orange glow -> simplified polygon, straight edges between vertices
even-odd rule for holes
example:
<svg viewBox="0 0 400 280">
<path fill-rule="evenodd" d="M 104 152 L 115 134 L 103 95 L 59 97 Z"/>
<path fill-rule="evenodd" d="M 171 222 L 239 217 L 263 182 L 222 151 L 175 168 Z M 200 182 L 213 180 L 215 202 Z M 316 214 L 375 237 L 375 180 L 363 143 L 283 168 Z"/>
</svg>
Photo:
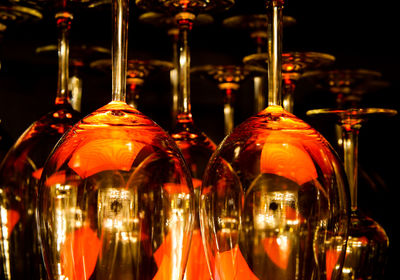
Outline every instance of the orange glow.
<svg viewBox="0 0 400 280">
<path fill-rule="evenodd" d="M 194 189 L 199 188 L 200 188 L 202 184 L 202 180 L 196 178 L 192 178 L 192 182 L 193 186 Z"/>
<path fill-rule="evenodd" d="M 190 1 L 188 0 L 180 0 L 179 2 L 183 9 L 187 9 L 188 5 L 189 7 Z"/>
<path fill-rule="evenodd" d="M 210 280 L 210 275 L 207 264 L 201 236 L 200 230 L 194 230 L 192 235 L 191 246 L 189 255 L 186 270 L 186 275 L 185 280 Z"/>
<path fill-rule="evenodd" d="M 156 274 L 152 280 L 156 280 L 171 279 L 171 268 L 172 259 L 171 261 L 172 242 L 171 238 L 172 238 L 171 234 L 169 233 L 162 243 L 153 255 L 153 256 L 158 268 L 158 270 Z"/>
<path fill-rule="evenodd" d="M 273 263 L 279 267 L 280 268 L 284 270 L 288 267 L 289 256 L 291 252 L 291 246 L 290 241 L 284 238 L 274 237 L 267 237 L 269 238 L 264 238 L 262 242 L 265 251 Z"/>
<path fill-rule="evenodd" d="M 64 184 L 66 181 L 66 173 L 65 171 L 62 171 L 55 173 L 48 178 L 45 182 L 45 185 L 48 187 L 52 186 L 56 184 Z"/>
<path fill-rule="evenodd" d="M 368 238 L 365 236 L 361 236 L 363 237 L 359 237 L 358 240 L 363 246 L 367 246 L 369 242 Z"/>
<path fill-rule="evenodd" d="M 135 83 L 130 83 L 129 86 L 130 91 L 133 92 L 136 90 L 137 84 Z"/>
<path fill-rule="evenodd" d="M 284 133 L 272 132 L 265 143 L 262 150 L 260 162 L 260 171 L 263 173 L 270 173 L 282 176 L 296 182 L 301 185 L 318 177 L 313 161 L 304 149 L 298 145 Z"/>
<path fill-rule="evenodd" d="M 286 64 L 288 65 L 283 65 L 285 66 L 284 69 L 284 70 L 288 72 L 293 71 L 294 67 L 294 65 L 290 64 Z"/>
<path fill-rule="evenodd" d="M 297 221 L 299 223 L 303 223 L 305 220 L 305 218 L 295 209 L 289 206 L 286 206 L 285 209 L 286 220 L 291 221 Z"/>
<path fill-rule="evenodd" d="M 161 265 L 164 257 L 167 257 L 165 253 L 166 251 L 167 253 L 170 246 L 169 234 L 167 237 L 159 247 L 153 255 L 155 261 L 158 267 L 160 268 Z"/>
<path fill-rule="evenodd" d="M 43 168 L 40 168 L 38 169 L 33 172 L 32 173 L 32 177 L 38 180 L 40 180 L 41 175 L 43 171 Z"/>
<path fill-rule="evenodd" d="M 326 251 L 326 276 L 327 280 L 330 280 L 332 276 L 332 273 L 337 263 L 339 256 L 341 252 L 336 250 L 331 249 Z"/>
<path fill-rule="evenodd" d="M 171 277 L 171 258 L 167 255 L 166 255 L 162 257 L 162 258 L 159 265 L 158 266 L 158 270 L 155 276 L 154 276 L 153 280 L 159 280 L 170 279 Z"/>
<path fill-rule="evenodd" d="M 124 139 L 94 139 L 78 147 L 68 163 L 68 166 L 72 169 L 82 178 L 86 178 L 101 171 L 110 170 L 118 170 L 129 171 L 136 156 L 144 145 L 136 142 L 128 142 Z"/>
<path fill-rule="evenodd" d="M 19 220 L 20 219 L 20 215 L 18 211 L 10 209 L 11 210 L 7 210 L 7 228 L 8 236 L 9 238 L 15 226 Z M 1 235 L 1 231 L 0 233 Z"/>
<path fill-rule="evenodd" d="M 234 249 L 220 253 L 217 253 L 215 260 L 215 267 L 217 268 L 217 272 L 214 280 L 230 280 L 239 279 L 254 280 L 258 280 L 258 279 L 251 270 L 248 265 L 237 245 L 236 245 Z"/>
<path fill-rule="evenodd" d="M 187 185 L 185 184 L 167 183 L 166 183 L 163 185 L 163 189 L 167 191 L 170 194 L 180 194 L 178 193 L 190 194 L 190 191 Z"/>
<path fill-rule="evenodd" d="M 65 279 L 74 280 L 88 280 L 94 271 L 101 246 L 101 242 L 94 231 L 89 226 L 85 226 L 78 229 L 66 236 L 64 245 L 61 251 L 61 265 L 62 273 Z"/>
</svg>

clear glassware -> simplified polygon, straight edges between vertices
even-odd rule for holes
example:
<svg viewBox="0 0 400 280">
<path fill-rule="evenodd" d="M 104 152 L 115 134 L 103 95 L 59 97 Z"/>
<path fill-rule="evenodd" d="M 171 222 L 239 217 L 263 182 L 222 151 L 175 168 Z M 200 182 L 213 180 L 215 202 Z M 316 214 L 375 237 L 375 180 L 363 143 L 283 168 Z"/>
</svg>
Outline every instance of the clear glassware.
<svg viewBox="0 0 400 280">
<path fill-rule="evenodd" d="M 261 53 L 267 52 L 268 40 L 267 28 L 268 20 L 268 14 L 246 14 L 244 15 L 237 15 L 224 19 L 222 23 L 224 27 L 233 29 L 238 30 L 243 30 L 249 33 L 250 38 L 254 41 L 256 48 L 256 53 L 260 54 Z M 266 77 L 258 76 L 253 77 L 254 81 L 254 113 L 257 113 L 261 111 L 265 108 L 266 102 L 264 97 L 264 93 L 267 88 L 267 81 Z M 293 26 L 296 22 L 295 18 L 288 16 L 283 16 L 283 26 L 288 27 Z"/>
<path fill-rule="evenodd" d="M 336 108 L 360 108 L 362 102 L 365 96 L 375 92 L 379 93 L 380 90 L 388 86 L 388 82 L 383 79 L 381 73 L 377 71 L 366 69 L 331 69 L 329 70 L 315 70 L 307 71 L 302 74 L 302 79 L 307 80 L 313 84 L 313 86 L 329 93 L 334 97 Z M 341 154 L 343 151 L 343 135 L 342 126 L 338 124 L 335 124 L 335 136 L 336 140 L 335 147 Z"/>
<path fill-rule="evenodd" d="M 163 28 L 167 30 L 167 32 L 171 39 L 172 43 L 172 61 L 174 68 L 170 72 L 170 76 L 172 95 L 172 109 L 171 111 L 172 123 L 173 128 L 176 124 L 178 108 L 178 98 L 179 92 L 178 84 L 179 80 L 178 75 L 178 70 L 179 64 L 178 57 L 179 31 L 179 27 L 177 22 L 174 16 L 168 13 L 150 11 L 144 13 L 139 16 L 139 21 L 146 24 L 150 24 L 154 26 Z M 201 13 L 196 15 L 195 19 L 193 21 L 193 26 L 199 26 L 208 25 L 214 22 L 212 15 Z"/>
<path fill-rule="evenodd" d="M 186 280 L 210 280 L 210 275 L 205 256 L 200 230 L 198 211 L 200 190 L 201 182 L 207 162 L 216 148 L 215 144 L 206 134 L 196 127 L 192 118 L 190 96 L 190 56 L 187 37 L 186 28 L 192 28 L 183 22 L 179 24 L 179 45 L 178 82 L 178 94 L 175 124 L 171 132 L 172 137 L 182 152 L 185 160 L 189 167 L 191 174 L 194 188 L 196 205 L 195 226 L 194 226 L 189 256 L 184 278 Z"/>
<path fill-rule="evenodd" d="M 206 65 L 202 66 L 194 67 L 191 72 L 199 74 L 207 78 L 211 78 L 215 82 L 216 82 L 224 97 L 224 131 L 226 136 L 233 130 L 234 126 L 234 102 L 235 96 L 240 87 L 241 83 L 247 78 L 250 77 L 266 75 L 267 71 L 263 68 L 254 66 L 246 65 L 242 65 L 238 66 L 234 65 Z"/>
<path fill-rule="evenodd" d="M 88 115 L 73 126 L 61 139 L 50 156 L 45 166 L 40 180 L 37 219 L 45 263 L 49 279 L 182 279 L 189 247 L 194 217 L 194 202 L 192 185 L 188 169 L 176 145 L 170 136 L 151 120 L 125 102 L 126 94 L 126 68 L 129 0 L 113 0 L 112 95 L 111 102 Z"/>
<path fill-rule="evenodd" d="M 126 99 L 126 103 L 134 108 L 138 109 L 138 101 L 140 97 L 141 93 L 141 89 L 146 79 L 151 73 L 159 71 L 170 71 L 173 69 L 173 65 L 171 62 L 158 60 L 151 60 L 129 59 L 127 63 L 127 77 L 126 82 L 127 86 Z M 90 64 L 91 68 L 97 69 L 106 72 L 111 72 L 111 61 L 106 59 L 104 59 L 95 61 Z"/>
<path fill-rule="evenodd" d="M 343 137 L 343 157 L 345 169 L 347 174 L 350 188 L 351 200 L 351 215 L 346 253 L 341 279 L 385 279 L 384 274 L 385 266 L 387 261 L 389 245 L 389 239 L 384 229 L 375 221 L 371 218 L 365 215 L 358 207 L 357 199 L 358 189 L 358 138 L 360 129 L 367 119 L 382 116 L 392 116 L 397 114 L 397 110 L 380 108 L 350 108 L 346 109 L 316 109 L 307 111 L 307 115 L 314 115 L 319 116 L 324 115 L 335 116 L 339 125 L 342 127 Z"/>
<path fill-rule="evenodd" d="M 4 33 L 7 33 L 7 27 L 11 25 L 18 24 L 29 21 L 42 19 L 42 13 L 38 10 L 25 5 L 17 4 L 13 5 L 10 3 L 3 1 L 0 5 L 0 45 L 2 42 Z M 0 195 L 0 219 L 1 227 L 8 233 L 7 228 L 14 228 L 19 218 L 19 213 L 13 209 L 3 207 L 6 202 L 5 196 L 9 196 L 2 193 Z M 4 249 L 8 250 L 4 245 L 9 245 L 9 240 L 8 236 L 3 237 L 3 230 L 0 230 L 0 279 L 10 279 L 9 271 L 4 270 L 9 266 L 9 259 L 3 255 Z M 0 161 L 1 163 L 14 143 L 14 141 L 1 127 L 0 142 Z M 3 224 L 2 220 L 8 219 L 8 223 Z M 3 185 L 0 185 L 0 190 L 3 190 Z M 1 68 L 1 60 L 0 62 L 0 70 Z M 29 270 L 31 267 L 28 267 Z"/>
<path fill-rule="evenodd" d="M 73 110 L 69 102 L 67 94 L 68 70 L 68 34 L 70 26 L 71 15 L 67 13 L 56 14 L 57 26 L 59 30 L 59 46 L 60 50 L 59 59 L 58 88 L 54 106 L 51 111 L 33 123 L 17 140 L 5 156 L 0 166 L 0 203 L 1 239 L 0 243 L 3 275 L 4 279 L 25 279 L 28 275 L 36 279 L 45 279 L 44 271 L 34 216 L 36 209 L 36 203 L 38 183 L 44 162 L 54 146 L 63 133 L 71 127 L 74 122 L 78 120 L 78 113 Z M 32 17 L 41 18 L 41 11 L 29 6 L 21 6 L 11 5 L 9 11 L 18 7 L 16 17 L 24 13 L 24 17 Z"/>
<path fill-rule="evenodd" d="M 223 140 L 209 162 L 203 180 L 200 203 L 200 224 L 206 248 L 206 254 L 214 279 L 338 279 L 344 258 L 349 218 L 349 204 L 347 182 L 343 167 L 338 157 L 330 145 L 319 133 L 304 122 L 283 109 L 281 97 L 282 85 L 281 53 L 282 17 L 283 1 L 267 1 L 269 16 L 268 32 L 269 44 L 268 84 L 269 92 L 267 108 L 235 128 L 232 133 Z"/>
<path fill-rule="evenodd" d="M 294 95 L 297 81 L 301 78 L 304 72 L 328 66 L 335 62 L 335 57 L 329 54 L 317 52 L 286 52 L 282 54 L 282 60 L 283 98 L 283 106 L 286 111 L 293 113 L 294 103 Z M 244 57 L 243 62 L 245 64 L 266 68 L 268 63 L 268 53 L 257 53 Z"/>
<path fill-rule="evenodd" d="M 233 1 L 218 0 L 208 1 L 177 1 L 170 1 L 158 0 L 151 3 L 152 5 L 148 1 L 136 0 L 137 5 L 146 9 L 164 9 L 168 10 L 174 19 L 178 28 L 178 33 L 176 49 L 177 51 L 177 99 L 174 126 L 171 132 L 171 136 L 175 141 L 182 152 L 185 160 L 189 166 L 191 172 L 196 200 L 196 208 L 198 211 L 198 206 L 201 182 L 206 165 L 216 147 L 212 140 L 203 132 L 195 126 L 192 116 L 190 97 L 190 61 L 189 34 L 195 21 L 198 13 L 221 8 L 229 8 L 233 3 Z M 184 278 L 186 280 L 210 280 L 210 275 L 205 256 L 200 230 L 198 212 L 196 210 L 195 223 L 189 256 Z"/>
<path fill-rule="evenodd" d="M 82 74 L 91 62 L 103 58 L 110 56 L 110 50 L 101 46 L 95 46 L 97 45 L 90 46 L 85 44 L 81 45 L 76 45 L 72 44 L 69 49 L 69 87 L 68 85 L 69 92 L 69 96 L 71 105 L 75 111 L 81 112 L 82 93 L 83 83 L 82 78 Z M 36 48 L 36 53 L 48 56 L 52 56 L 59 51 L 57 45 L 46 45 L 41 47 Z"/>
</svg>

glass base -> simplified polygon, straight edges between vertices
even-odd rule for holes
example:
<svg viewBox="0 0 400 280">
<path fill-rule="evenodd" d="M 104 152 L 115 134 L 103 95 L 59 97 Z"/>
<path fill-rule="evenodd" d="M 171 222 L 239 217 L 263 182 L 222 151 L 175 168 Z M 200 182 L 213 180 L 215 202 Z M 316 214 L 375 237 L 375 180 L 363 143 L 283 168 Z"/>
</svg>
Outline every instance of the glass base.
<svg viewBox="0 0 400 280">
<path fill-rule="evenodd" d="M 335 61 L 335 57 L 329 54 L 324 53 L 312 52 L 288 52 L 282 54 L 282 73 L 300 73 L 314 69 L 320 68 L 331 64 Z M 243 62 L 246 64 L 258 66 L 267 69 L 268 65 L 268 53 L 258 53 L 256 54 L 249 55 L 243 58 Z"/>
<path fill-rule="evenodd" d="M 229 8 L 234 5 L 234 0 L 214 0 L 210 1 L 204 0 L 136 0 L 136 5 L 140 8 L 148 10 L 161 12 L 165 13 L 166 11 L 172 14 L 176 14 L 182 12 L 187 12 L 191 13 L 196 14 L 211 10 L 213 11 L 224 10 Z"/>
</svg>

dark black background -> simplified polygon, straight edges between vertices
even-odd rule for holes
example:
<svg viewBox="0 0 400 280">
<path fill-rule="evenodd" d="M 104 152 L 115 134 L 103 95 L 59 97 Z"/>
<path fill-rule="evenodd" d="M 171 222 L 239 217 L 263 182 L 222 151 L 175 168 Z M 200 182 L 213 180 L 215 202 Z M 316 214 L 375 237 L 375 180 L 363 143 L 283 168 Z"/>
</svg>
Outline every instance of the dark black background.
<svg viewBox="0 0 400 280">
<path fill-rule="evenodd" d="M 389 86 L 383 90 L 366 95 L 363 101 L 364 106 L 399 109 L 399 83 L 400 47 L 398 40 L 399 15 L 393 1 L 293 0 L 287 3 L 283 14 L 296 18 L 296 25 L 284 30 L 284 50 L 327 52 L 336 56 L 335 68 L 363 68 L 381 72 Z M 34 49 L 43 45 L 56 43 L 57 33 L 51 13 L 46 13 L 41 21 L 11 24 L 0 40 L 0 114 L 2 134 L 2 149 L 6 149 L 31 123 L 50 109 L 54 101 L 57 85 L 57 54 L 46 56 L 36 54 Z M 362 174 L 367 174 L 371 181 L 367 183 L 366 176 L 361 176 L 359 192 L 359 206 L 383 226 L 390 238 L 391 248 L 387 278 L 396 277 L 397 252 L 399 239 L 396 224 L 399 218 L 398 186 L 400 150 L 400 144 L 398 140 L 399 120 L 397 116 L 368 121 L 361 130 L 359 152 Z M 237 1 L 233 8 L 216 16 L 213 24 L 194 28 L 191 34 L 192 67 L 207 64 L 239 64 L 244 56 L 255 52 L 255 45 L 246 32 L 226 29 L 220 24 L 225 17 L 247 13 L 265 13 L 262 1 L 243 1 Z M 223 139 L 223 99 L 214 82 L 193 75 L 192 80 L 192 109 L 195 123 L 217 143 Z M 171 60 L 171 42 L 164 28 L 142 24 L 137 20 L 142 11 L 131 1 L 129 28 L 129 56 L 134 58 Z M 81 10 L 75 14 L 70 36 L 71 44 L 101 45 L 110 48 L 112 35 L 111 28 L 111 10 L 107 8 L 92 10 Z M 139 104 L 140 110 L 152 118 L 168 131 L 171 126 L 171 96 L 168 75 L 164 73 L 147 78 Z M 294 113 L 314 126 L 334 144 L 332 121 L 306 117 L 305 112 L 310 109 L 334 106 L 333 99 L 329 93 L 316 89 L 312 83 L 299 82 L 296 93 Z M 107 103 L 111 97 L 111 76 L 85 67 L 81 73 L 83 80 L 82 114 L 86 114 Z M 252 115 L 252 84 L 250 79 L 244 82 L 236 97 L 236 124 Z"/>
</svg>

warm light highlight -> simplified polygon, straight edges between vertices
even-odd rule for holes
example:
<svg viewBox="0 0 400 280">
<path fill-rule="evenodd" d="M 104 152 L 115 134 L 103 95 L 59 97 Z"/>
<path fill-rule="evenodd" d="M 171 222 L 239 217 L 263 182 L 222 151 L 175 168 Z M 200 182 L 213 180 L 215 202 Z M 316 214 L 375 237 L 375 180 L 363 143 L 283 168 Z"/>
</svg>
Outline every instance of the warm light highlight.
<svg viewBox="0 0 400 280">
<path fill-rule="evenodd" d="M 332 273 L 337 264 L 339 256 L 340 256 L 341 252 L 341 251 L 340 251 L 332 249 L 326 251 L 326 278 L 327 280 L 331 280 L 332 276 Z"/>
<path fill-rule="evenodd" d="M 233 280 L 238 279 L 255 280 L 259 280 L 254 274 L 249 267 L 241 252 L 236 244 L 234 249 L 222 252 L 223 253 L 217 253 L 215 260 L 215 266 L 217 270 L 215 274 L 215 280 Z"/>
<path fill-rule="evenodd" d="M 264 238 L 262 241 L 263 246 L 265 251 L 272 262 L 280 268 L 284 270 L 286 270 L 288 266 L 289 258 L 292 249 L 290 240 L 289 240 L 284 236 L 280 236 L 276 237 L 272 237 Z"/>
<path fill-rule="evenodd" d="M 124 139 L 94 139 L 86 143 L 76 149 L 67 165 L 72 169 L 82 178 L 86 178 L 94 174 L 107 170 L 118 170 L 129 171 L 136 156 L 143 147 L 145 145 L 135 142 L 128 142 Z"/>
<path fill-rule="evenodd" d="M 301 185 L 318 177 L 314 164 L 312 160 L 306 151 L 289 138 L 287 134 L 276 132 L 277 133 L 272 132 L 265 143 L 262 150 L 260 162 L 260 171 L 263 173 L 269 173 L 278 175 L 289 179 Z"/>
<path fill-rule="evenodd" d="M 61 251 L 61 268 L 62 274 L 66 279 L 73 280 L 86 280 L 90 278 L 95 268 L 100 250 L 101 246 L 101 242 L 98 237 L 95 231 L 94 231 L 88 226 L 84 226 L 67 235 Z"/>
</svg>

